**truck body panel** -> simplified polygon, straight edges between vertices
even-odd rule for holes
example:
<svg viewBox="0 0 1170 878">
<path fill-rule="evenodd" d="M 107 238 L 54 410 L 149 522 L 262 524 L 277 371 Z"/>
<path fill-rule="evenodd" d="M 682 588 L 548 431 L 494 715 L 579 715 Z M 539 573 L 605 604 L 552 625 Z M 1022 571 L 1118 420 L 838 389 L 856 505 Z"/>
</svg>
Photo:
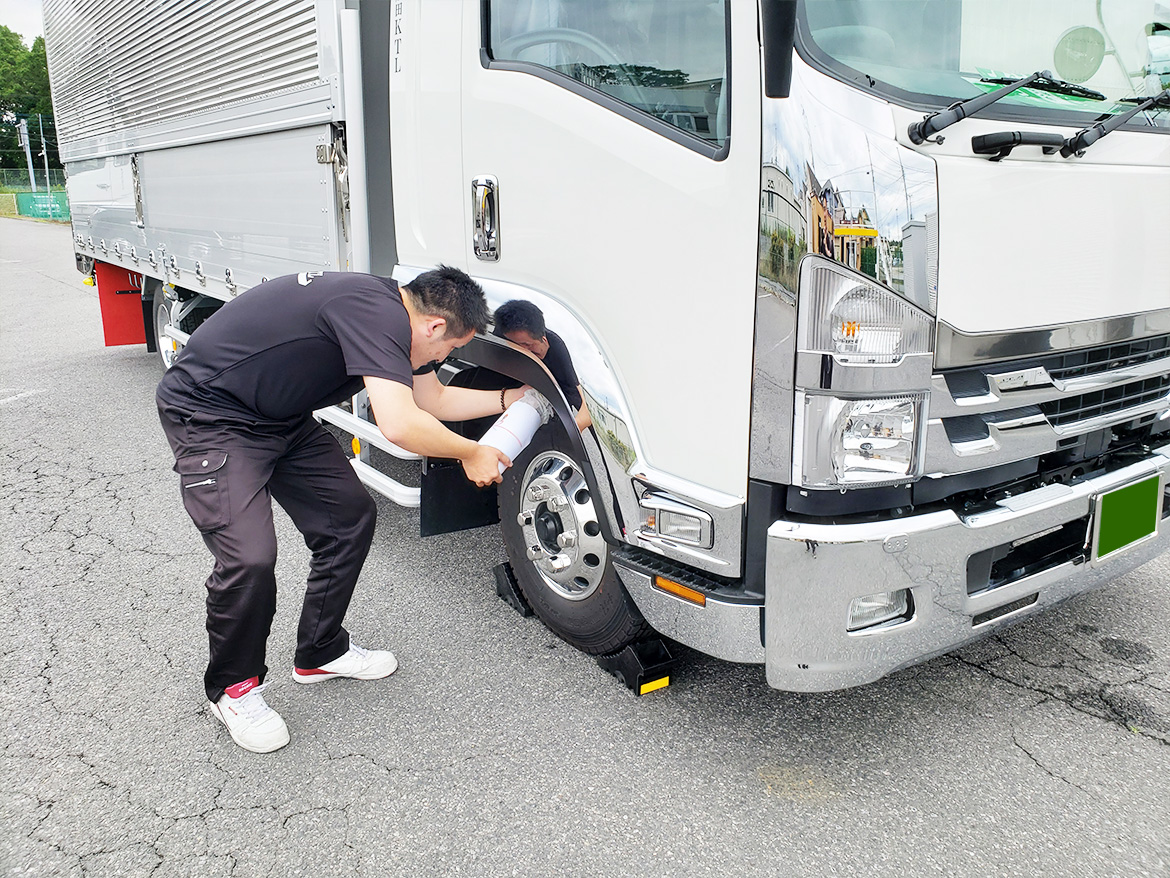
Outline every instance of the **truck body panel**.
<svg viewBox="0 0 1170 878">
<path fill-rule="evenodd" d="M 999 157 L 976 152 L 974 138 L 1006 131 L 1065 138 L 1165 89 L 1154 42 L 1164 8 L 1155 0 L 884 3 L 647 2 L 291 0 L 149 5 L 46 0 L 46 32 L 80 268 L 103 264 L 140 275 L 147 337 L 184 342 L 206 312 L 266 278 L 299 271 L 368 268 L 406 282 L 439 262 L 463 268 L 482 284 L 492 308 L 516 297 L 534 301 L 569 348 L 594 426 L 577 436 L 566 399 L 531 356 L 493 337 L 477 338 L 442 375 L 538 382 L 558 413 L 540 456 L 515 468 L 500 526 L 522 591 L 545 602 L 544 622 L 579 646 L 587 633 L 556 626 L 617 595 L 615 630 L 656 632 L 728 661 L 763 663 L 775 688 L 817 690 L 859 685 L 992 632 L 1118 576 L 1167 548 L 1165 488 L 1170 476 L 1170 287 L 1159 253 L 1170 234 L 1170 112 L 1153 106 L 1078 156 L 1027 144 Z M 375 470 L 367 446 L 411 458 L 381 439 L 360 396 L 345 410 L 317 414 L 363 440 L 353 465 L 366 484 L 407 506 L 428 496 Z M 927 140 L 911 134 L 923 119 L 1051 63 L 1070 83 L 1019 89 Z M 1151 497 L 1132 526 L 1103 511 L 1138 495 Z"/>
</svg>

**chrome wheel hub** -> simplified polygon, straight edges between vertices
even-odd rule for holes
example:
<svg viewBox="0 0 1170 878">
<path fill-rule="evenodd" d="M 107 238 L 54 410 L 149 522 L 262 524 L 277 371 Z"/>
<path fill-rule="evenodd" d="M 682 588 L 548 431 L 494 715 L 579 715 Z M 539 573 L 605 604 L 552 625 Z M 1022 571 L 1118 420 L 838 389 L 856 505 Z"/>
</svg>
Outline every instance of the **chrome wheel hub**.
<svg viewBox="0 0 1170 878">
<path fill-rule="evenodd" d="M 539 454 L 531 463 L 523 478 L 517 519 L 522 531 L 527 558 L 547 586 L 560 596 L 570 600 L 582 600 L 591 595 L 600 584 L 604 571 L 607 547 L 601 533 L 594 505 L 586 481 L 577 465 L 556 451 Z"/>
<path fill-rule="evenodd" d="M 156 328 L 156 339 L 159 352 L 165 368 L 170 368 L 178 352 L 178 345 L 174 340 L 165 334 L 166 329 L 171 325 L 171 306 L 169 302 L 166 307 L 157 309 Z"/>
</svg>

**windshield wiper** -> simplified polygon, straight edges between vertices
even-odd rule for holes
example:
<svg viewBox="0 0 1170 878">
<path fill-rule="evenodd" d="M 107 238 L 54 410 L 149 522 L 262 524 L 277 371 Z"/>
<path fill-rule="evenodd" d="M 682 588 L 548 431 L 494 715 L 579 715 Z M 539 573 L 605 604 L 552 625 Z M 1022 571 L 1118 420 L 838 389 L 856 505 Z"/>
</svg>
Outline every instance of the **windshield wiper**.
<svg viewBox="0 0 1170 878">
<path fill-rule="evenodd" d="M 1015 80 L 993 78 L 980 81 L 996 84 L 1004 83 L 1003 88 L 956 103 L 944 110 L 929 114 L 921 121 L 910 125 L 908 131 L 909 139 L 916 144 L 926 142 L 931 136 L 951 125 L 982 110 L 1019 89 L 1025 87 L 1062 94 L 1105 100 L 1105 96 L 1091 90 L 1054 78 L 1050 71 L 1038 71 L 1028 76 Z M 942 143 L 945 138 L 937 137 L 933 142 Z"/>
<path fill-rule="evenodd" d="M 1083 129 L 1066 140 L 1060 150 L 1061 157 L 1068 158 L 1073 155 L 1080 157 L 1088 147 L 1117 128 L 1123 125 L 1136 115 L 1150 109 L 1164 101 L 1170 104 L 1170 87 L 1156 95 L 1146 99 L 1129 111 Z"/>
<path fill-rule="evenodd" d="M 1046 81 L 1040 83 L 1033 86 L 1039 90 L 1062 95 L 1101 101 L 1106 100 L 1106 96 L 1100 92 L 1069 82 L 1046 77 Z M 1005 78 L 982 78 L 980 82 L 1005 85 L 1012 84 L 1012 80 Z"/>
</svg>

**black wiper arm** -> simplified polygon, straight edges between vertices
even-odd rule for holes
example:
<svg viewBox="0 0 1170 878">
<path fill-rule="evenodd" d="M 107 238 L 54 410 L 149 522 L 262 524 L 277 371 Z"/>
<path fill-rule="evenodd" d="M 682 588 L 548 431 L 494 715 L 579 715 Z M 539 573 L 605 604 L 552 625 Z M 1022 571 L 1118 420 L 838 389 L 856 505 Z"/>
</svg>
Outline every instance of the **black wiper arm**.
<svg viewBox="0 0 1170 878">
<path fill-rule="evenodd" d="M 1088 147 L 1115 129 L 1123 125 L 1136 115 L 1147 110 L 1164 101 L 1170 104 L 1170 87 L 1159 94 L 1144 100 L 1132 109 L 1101 122 L 1083 129 L 1066 140 L 1060 151 L 1062 157 L 1067 158 L 1073 155 L 1081 156 Z"/>
<path fill-rule="evenodd" d="M 1104 95 L 1054 78 L 1050 71 L 1039 71 L 1018 80 L 996 79 L 984 79 L 980 81 L 996 84 L 1003 83 L 1003 88 L 956 103 L 944 110 L 927 115 L 922 121 L 912 124 L 908 130 L 908 136 L 913 143 L 920 144 L 928 140 L 930 136 L 961 120 L 978 112 L 1023 87 L 1032 87 L 1040 90 L 1104 100 Z M 943 142 L 941 137 L 934 142 Z"/>
<path fill-rule="evenodd" d="M 1078 97 L 1093 100 L 1103 101 L 1107 99 L 1105 95 L 1097 91 L 1069 82 L 1046 77 L 1032 86 L 1038 90 L 1069 96 Z M 1012 80 L 1005 78 L 983 78 L 979 81 L 991 84 L 1011 84 Z"/>
</svg>

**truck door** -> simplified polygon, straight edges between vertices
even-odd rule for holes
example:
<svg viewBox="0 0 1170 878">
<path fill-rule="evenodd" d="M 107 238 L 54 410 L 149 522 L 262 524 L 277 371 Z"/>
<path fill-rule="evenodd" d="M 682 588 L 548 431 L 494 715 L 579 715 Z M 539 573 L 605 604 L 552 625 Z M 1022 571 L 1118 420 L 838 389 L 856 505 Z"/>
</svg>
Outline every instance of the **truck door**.
<svg viewBox="0 0 1170 878">
<path fill-rule="evenodd" d="M 760 166 L 760 78 L 755 6 L 708 0 L 493 0 L 468 6 L 464 19 L 462 111 L 467 263 L 473 275 L 535 289 L 565 304 L 598 341 L 622 388 L 645 464 L 720 491 L 742 496 L 746 482 Z M 486 227 L 477 241 L 472 215 L 484 209 Z"/>
</svg>

